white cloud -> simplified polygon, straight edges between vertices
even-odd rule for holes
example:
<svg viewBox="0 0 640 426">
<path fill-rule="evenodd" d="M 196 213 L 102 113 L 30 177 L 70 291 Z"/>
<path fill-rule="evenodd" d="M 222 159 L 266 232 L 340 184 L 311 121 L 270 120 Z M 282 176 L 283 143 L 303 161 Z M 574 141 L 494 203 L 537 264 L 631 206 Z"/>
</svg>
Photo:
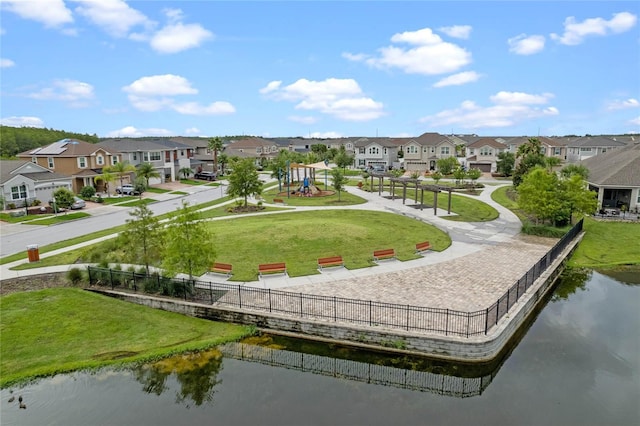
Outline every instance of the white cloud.
<svg viewBox="0 0 640 426">
<path fill-rule="evenodd" d="M 629 123 L 633 125 L 637 125 L 640 126 L 640 116 L 637 117 L 629 121 Z"/>
<path fill-rule="evenodd" d="M 262 94 L 266 94 L 274 91 L 278 89 L 281 85 L 282 81 L 271 81 L 268 85 L 258 91 Z"/>
<path fill-rule="evenodd" d="M 27 97 L 42 100 L 57 100 L 67 102 L 74 107 L 83 107 L 88 105 L 86 102 L 94 97 L 94 89 L 92 85 L 81 81 L 66 79 L 61 79 L 53 82 L 51 87 L 46 87 L 36 92 L 28 94 Z"/>
<path fill-rule="evenodd" d="M 344 52 L 343 54 L 342 52 L 342 57 L 348 60 L 357 62 L 365 60 L 371 56 L 364 54 L 353 54 L 348 52 Z"/>
<path fill-rule="evenodd" d="M 13 116 L 0 119 L 0 124 L 7 126 L 16 127 L 34 127 L 41 128 L 45 126 L 43 120 L 37 117 L 27 116 Z"/>
<path fill-rule="evenodd" d="M 480 77 L 480 75 L 474 71 L 469 71 L 452 75 L 445 78 L 435 83 L 432 87 L 436 88 L 444 87 L 453 85 L 457 86 L 477 81 Z"/>
<path fill-rule="evenodd" d="M 0 58 L 0 68 L 7 68 L 15 66 L 15 62 L 9 59 L 4 58 Z"/>
<path fill-rule="evenodd" d="M 132 137 L 155 136 L 171 136 L 175 133 L 167 129 L 157 128 L 153 128 L 139 129 L 133 126 L 127 126 L 120 129 L 109 132 L 104 136 L 109 137 Z"/>
<path fill-rule="evenodd" d="M 354 79 L 342 79 L 330 78 L 323 81 L 313 81 L 302 79 L 282 88 L 280 84 L 272 86 L 268 93 L 273 99 L 296 102 L 295 108 L 304 110 L 317 111 L 345 121 L 366 121 L 384 116 L 383 104 L 372 99 L 364 96 L 360 87 Z"/>
<path fill-rule="evenodd" d="M 379 56 L 370 56 L 363 54 L 342 53 L 347 59 L 363 61 L 370 66 L 380 68 L 398 68 L 409 74 L 415 74 L 434 75 L 454 72 L 471 62 L 471 54 L 461 47 L 451 43 L 445 42 L 428 27 L 420 30 L 395 34 L 391 38 L 392 43 L 405 43 L 416 46 L 411 48 L 393 46 L 383 47 L 378 50 Z"/>
<path fill-rule="evenodd" d="M 200 24 L 187 24 L 178 23 L 167 25 L 153 35 L 150 42 L 151 47 L 156 51 L 162 53 L 175 53 L 196 47 L 200 45 L 205 41 L 213 38 L 213 33 L 205 29 Z"/>
<path fill-rule="evenodd" d="M 299 123 L 304 124 L 313 124 L 317 122 L 319 120 L 315 117 L 309 116 L 290 116 L 289 115 L 288 120 Z"/>
<path fill-rule="evenodd" d="M 608 110 L 616 110 L 634 108 L 640 107 L 640 102 L 636 99 L 632 98 L 628 98 L 630 99 L 612 101 L 607 107 Z"/>
<path fill-rule="evenodd" d="M 472 27 L 467 25 L 457 25 L 455 26 L 442 27 L 438 29 L 438 30 L 453 38 L 468 39 L 472 30 Z"/>
<path fill-rule="evenodd" d="M 303 137 L 305 138 L 324 139 L 341 138 L 344 136 L 338 132 L 334 132 L 330 131 L 331 132 L 313 132 L 308 135 Z"/>
<path fill-rule="evenodd" d="M 577 45 L 582 43 L 587 36 L 604 36 L 612 34 L 621 33 L 627 31 L 636 25 L 637 21 L 637 16 L 628 12 L 622 12 L 613 15 L 612 19 L 608 21 L 602 18 L 590 18 L 578 23 L 574 16 L 566 17 L 564 24 L 564 33 L 560 35 L 554 33 L 550 35 L 551 38 L 564 45 Z"/>
<path fill-rule="evenodd" d="M 113 37 L 126 37 L 132 28 L 142 25 L 146 28 L 151 28 L 154 24 L 144 14 L 135 9 L 131 8 L 128 4 L 121 0 L 102 0 L 98 1 L 92 0 L 71 0 L 80 4 L 74 11 L 83 16 Z"/>
<path fill-rule="evenodd" d="M 190 82 L 185 78 L 177 75 L 169 74 L 160 75 L 146 76 L 139 79 L 127 86 L 123 87 L 124 91 L 131 94 L 141 96 L 159 96 L 166 95 L 170 96 L 174 95 L 195 94 L 199 92 L 192 87 Z"/>
<path fill-rule="evenodd" d="M 196 102 L 176 103 L 171 104 L 171 108 L 177 112 L 187 115 L 216 115 L 231 114 L 236 111 L 231 103 L 223 101 L 219 101 L 208 104 L 210 105 L 202 105 Z"/>
<path fill-rule="evenodd" d="M 3 0 L 0 5 L 3 10 L 7 10 L 16 14 L 22 18 L 39 22 L 45 25 L 45 27 L 52 28 L 58 27 L 73 22 L 72 12 L 67 8 L 62 0 L 43 0 L 35 1 L 13 0 Z"/>
<path fill-rule="evenodd" d="M 170 74 L 163 75 L 145 76 L 122 88 L 122 90 L 128 93 L 128 97 L 133 107 L 139 110 L 149 112 L 157 111 L 165 109 L 171 109 L 181 114 L 190 115 L 217 115 L 234 113 L 235 109 L 232 104 L 224 101 L 213 102 L 207 105 L 203 105 L 197 102 L 192 101 L 186 102 L 177 102 L 173 96 L 186 95 L 194 95 L 198 93 L 198 90 L 192 87 L 191 83 L 185 78 L 181 76 Z"/>
<path fill-rule="evenodd" d="M 500 92 L 489 99 L 496 105 L 485 107 L 476 105 L 473 101 L 464 101 L 459 108 L 442 111 L 434 115 L 421 118 L 419 122 L 428 123 L 432 126 L 453 126 L 466 129 L 491 128 L 507 127 L 512 126 L 519 122 L 540 117 L 558 115 L 559 111 L 554 107 L 540 107 L 539 105 L 547 103 L 549 99 L 554 97 L 550 94 L 535 95 L 518 92 Z"/>
<path fill-rule="evenodd" d="M 529 55 L 537 53 L 543 50 L 545 45 L 545 37 L 540 35 L 536 35 L 528 36 L 525 34 L 521 34 L 519 35 L 508 39 L 509 51 L 516 54 L 521 55 Z"/>
<path fill-rule="evenodd" d="M 190 135 L 197 135 L 201 133 L 200 129 L 196 127 L 192 127 L 185 129 L 185 134 Z"/>
</svg>

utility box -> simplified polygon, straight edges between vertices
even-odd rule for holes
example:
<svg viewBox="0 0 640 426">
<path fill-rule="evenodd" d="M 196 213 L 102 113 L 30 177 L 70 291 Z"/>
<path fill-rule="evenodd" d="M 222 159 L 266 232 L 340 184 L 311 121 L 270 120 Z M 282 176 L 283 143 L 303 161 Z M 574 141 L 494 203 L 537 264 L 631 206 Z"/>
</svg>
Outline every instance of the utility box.
<svg viewBox="0 0 640 426">
<path fill-rule="evenodd" d="M 28 258 L 29 262 L 35 262 L 40 260 L 39 255 L 39 250 L 38 245 L 29 245 L 28 247 L 27 245 Z"/>
</svg>

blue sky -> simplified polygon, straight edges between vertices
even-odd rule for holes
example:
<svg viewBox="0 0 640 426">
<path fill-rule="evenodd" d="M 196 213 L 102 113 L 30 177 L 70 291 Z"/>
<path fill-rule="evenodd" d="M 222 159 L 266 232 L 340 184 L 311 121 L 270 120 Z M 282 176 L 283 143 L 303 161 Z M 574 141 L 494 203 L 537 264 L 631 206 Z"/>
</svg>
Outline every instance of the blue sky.
<svg viewBox="0 0 640 426">
<path fill-rule="evenodd" d="M 498 136 L 640 133 L 640 2 L 457 2 L 261 2 L 70 0 L 2 0 L 0 25 L 1 121 L 4 125 L 44 127 L 107 136 L 217 136 L 246 134 L 268 137 L 415 136 L 428 132 Z"/>
</svg>

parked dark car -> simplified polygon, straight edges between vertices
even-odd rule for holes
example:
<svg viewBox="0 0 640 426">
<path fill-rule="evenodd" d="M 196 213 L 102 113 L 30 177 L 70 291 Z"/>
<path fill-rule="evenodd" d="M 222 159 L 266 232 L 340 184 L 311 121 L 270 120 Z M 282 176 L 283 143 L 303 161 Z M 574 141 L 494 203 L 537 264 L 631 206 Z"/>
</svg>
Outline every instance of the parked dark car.
<svg viewBox="0 0 640 426">
<path fill-rule="evenodd" d="M 203 171 L 195 173 L 194 177 L 197 179 L 212 181 L 216 180 L 217 176 L 217 174 L 213 172 Z"/>
</svg>

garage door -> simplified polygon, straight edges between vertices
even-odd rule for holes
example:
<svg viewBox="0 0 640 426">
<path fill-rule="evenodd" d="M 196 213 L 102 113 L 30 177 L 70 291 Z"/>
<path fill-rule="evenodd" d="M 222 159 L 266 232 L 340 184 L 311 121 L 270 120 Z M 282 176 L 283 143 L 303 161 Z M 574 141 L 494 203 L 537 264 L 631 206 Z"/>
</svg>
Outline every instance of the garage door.
<svg viewBox="0 0 640 426">
<path fill-rule="evenodd" d="M 483 172 L 491 172 L 491 164 L 490 164 L 470 163 L 470 168 L 473 168 L 481 170 Z"/>
</svg>

